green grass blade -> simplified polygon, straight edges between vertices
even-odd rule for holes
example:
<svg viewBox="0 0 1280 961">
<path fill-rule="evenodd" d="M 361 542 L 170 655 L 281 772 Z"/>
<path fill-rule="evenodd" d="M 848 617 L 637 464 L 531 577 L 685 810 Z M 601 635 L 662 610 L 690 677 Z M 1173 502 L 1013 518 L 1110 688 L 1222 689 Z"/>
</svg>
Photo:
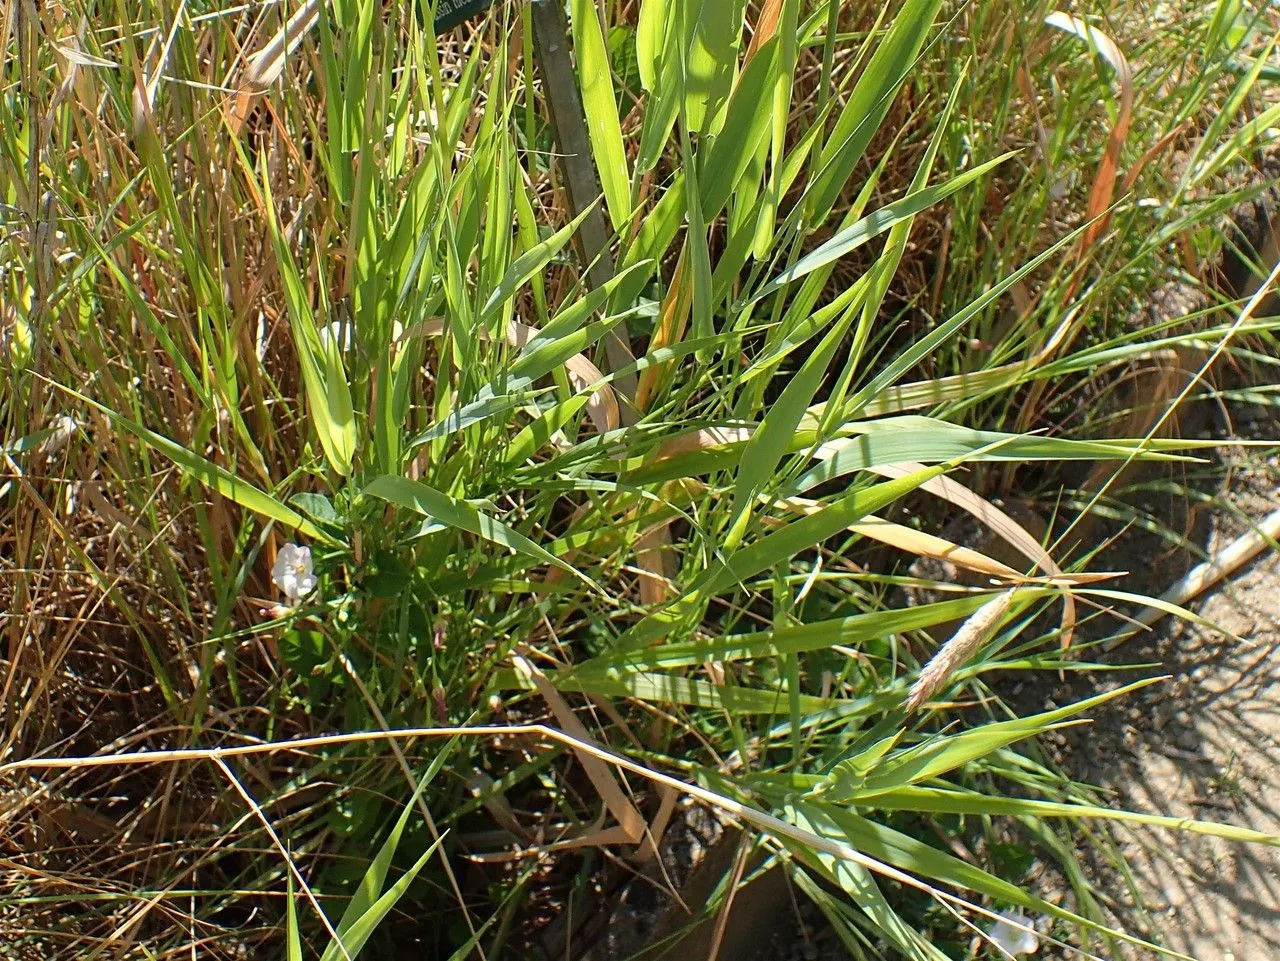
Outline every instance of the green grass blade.
<svg viewBox="0 0 1280 961">
<path fill-rule="evenodd" d="M 404 805 L 395 824 L 377 853 L 370 862 L 360 883 L 347 905 L 336 929 L 352 959 L 373 928 L 368 926 L 358 943 L 349 933 L 355 931 L 364 918 L 372 917 L 379 902 L 384 896 L 383 889 L 404 832 L 426 787 L 432 782 L 458 745 L 459 738 L 455 736 L 445 743 L 424 772 L 413 793 Z M 322 956 L 322 961 L 336 961 L 343 957 L 339 944 L 331 943 Z M 419 860 L 418 865 L 408 874 L 416 874 L 439 843 L 438 839 Z M 378 921 L 385 914 L 384 910 L 377 917 Z"/>
<path fill-rule="evenodd" d="M 873 212 L 832 237 L 816 249 L 779 274 L 754 295 L 753 299 L 762 298 L 791 282 L 836 260 L 899 223 L 913 217 L 973 182 L 1016 154 L 1013 150 L 977 166 L 942 183 L 916 191 Z"/>
<path fill-rule="evenodd" d="M 701 209 L 706 222 L 710 222 L 721 212 L 750 165 L 770 127 L 770 114 L 761 108 L 773 86 L 778 67 L 780 46 L 776 38 L 767 42 L 751 59 L 735 87 L 729 103 L 723 131 L 713 141 L 704 167 L 698 175 L 702 200 Z"/>
<path fill-rule="evenodd" d="M 1152 951 L 1160 951 L 1154 945 L 1081 916 L 1035 896 L 1022 887 L 1000 878 L 912 837 L 837 807 L 800 801 L 794 804 L 794 810 L 803 813 L 813 832 L 850 844 L 865 855 L 909 873 L 964 890 L 975 891 L 1001 904 L 1013 905 L 1034 914 L 1045 915 L 1076 924 L 1100 934 L 1119 938 Z"/>
<path fill-rule="evenodd" d="M 1163 816 L 1085 804 L 1056 802 L 1012 797 L 989 796 L 973 792 L 931 787 L 910 786 L 878 794 L 872 803 L 874 809 L 966 815 L 1116 820 L 1223 838 L 1235 842 L 1280 846 L 1280 836 L 1225 823 L 1203 821 L 1198 819 Z"/>
<path fill-rule="evenodd" d="M 788 713 L 789 695 L 784 689 L 768 690 L 740 685 L 717 685 L 706 681 L 675 675 L 629 671 L 611 676 L 594 676 L 583 678 L 558 672 L 547 676 L 561 692 L 590 693 L 612 698 L 634 698 L 656 704 L 677 704 L 688 707 L 755 715 Z M 856 706 L 871 710 L 873 705 L 803 694 L 798 701 L 803 715 L 814 715 L 829 711 Z M 501 670 L 494 675 L 496 687 L 506 690 L 533 690 L 532 681 L 521 677 L 515 671 Z"/>
<path fill-rule="evenodd" d="M 816 792 L 837 803 L 860 803 L 884 791 L 894 790 L 917 782 L 936 778 L 1025 738 L 1045 732 L 1077 714 L 1161 680 L 1151 677 L 1052 711 L 1028 717 L 992 723 L 952 736 L 939 736 L 890 755 L 871 773 L 865 774 L 845 761 L 837 765 Z"/>
<path fill-rule="evenodd" d="M 365 488 L 364 493 L 378 498 L 465 531 L 511 550 L 563 569 L 580 577 L 590 585 L 591 581 L 526 537 L 464 502 L 420 482 L 392 475 L 385 475 L 376 479 Z"/>
<path fill-rule="evenodd" d="M 849 895 L 853 902 L 899 950 L 914 961 L 949 961 L 945 955 L 926 940 L 894 911 L 870 870 L 862 866 L 826 853 L 808 850 L 793 842 L 786 841 L 787 846 L 803 860 L 816 859 L 830 880 L 836 883 Z M 824 833 L 824 826 L 808 816 L 808 808 L 796 805 L 788 812 L 793 823 L 804 830 L 820 836 Z"/>
<path fill-rule="evenodd" d="M 491 318 L 534 274 L 541 272 L 566 245 L 593 207 L 588 207 L 576 217 L 550 237 L 524 253 L 513 262 L 496 288 L 487 299 L 481 311 L 481 322 Z"/>
<path fill-rule="evenodd" d="M 856 435 L 829 442 L 820 462 L 786 488 L 791 493 L 803 493 L 837 477 L 874 466 L 909 461 L 918 463 L 988 461 L 1026 462 L 1033 461 L 1122 460 L 1129 458 L 1156 461 L 1189 461 L 1195 459 L 1168 451 L 1199 447 L 1201 442 L 1173 439 L 1089 441 L 978 430 L 924 416 L 908 415 L 846 425 Z"/>
<path fill-rule="evenodd" d="M 634 649 L 675 629 L 698 610 L 708 599 L 742 581 L 817 544 L 842 530 L 860 518 L 911 492 L 930 479 L 945 472 L 945 467 L 933 467 L 850 493 L 815 512 L 792 522 L 719 561 L 688 588 L 679 600 L 650 615 L 623 634 L 616 643 L 621 650 Z"/>
<path fill-rule="evenodd" d="M 337 546 L 341 543 L 275 497 L 168 438 L 117 413 L 104 405 L 66 387 L 61 387 L 64 391 L 102 412 L 118 427 L 131 434 L 171 460 L 183 473 L 211 489 L 259 515 L 278 522 L 315 540 Z"/>
<path fill-rule="evenodd" d="M 884 37 L 878 44 L 852 91 L 819 158 L 819 170 L 806 190 L 805 199 L 808 223 L 820 223 L 826 218 L 888 112 L 899 89 L 910 73 L 940 8 L 940 0 L 907 0 Z"/>
<path fill-rule="evenodd" d="M 733 84 L 739 42 L 742 35 L 745 0 L 694 0 L 684 5 L 689 24 L 685 98 L 685 117 L 690 129 L 702 133 L 715 128 L 725 100 Z M 726 121 L 724 129 L 734 131 L 734 127 Z"/>
<path fill-rule="evenodd" d="M 286 961 L 303 961 L 303 954 L 295 896 L 295 885 L 293 873 L 289 870 L 286 874 L 287 884 L 286 920 Z"/>
<path fill-rule="evenodd" d="M 619 110 L 612 81 L 612 69 L 604 38 L 597 4 L 591 0 L 570 0 L 574 53 L 589 137 L 606 204 L 614 230 L 621 232 L 630 220 L 630 178 L 619 118 Z"/>
<path fill-rule="evenodd" d="M 725 541 L 726 550 L 736 549 L 746 529 L 751 507 L 757 496 L 775 476 L 780 461 L 794 442 L 797 431 L 806 415 L 807 409 L 828 375 L 828 369 L 850 326 L 859 314 L 872 274 L 865 274 L 855 284 L 849 301 L 816 348 L 806 358 L 798 371 L 791 377 L 778 398 L 768 409 L 761 424 L 752 435 L 743 452 L 736 480 L 734 500 Z"/>
<path fill-rule="evenodd" d="M 373 933 L 395 906 L 440 845 L 443 837 L 434 841 L 385 893 L 381 894 L 369 907 L 349 924 L 339 930 L 339 942 L 330 943 L 321 957 L 321 961 L 343 961 L 347 958 L 356 959 Z M 402 825 L 398 824 L 397 831 L 402 830 Z"/>
<path fill-rule="evenodd" d="M 650 170 L 657 164 L 667 144 L 681 107 L 682 98 L 679 94 L 680 50 L 680 6 L 664 0 L 643 0 L 639 16 L 636 40 L 638 70 L 642 85 L 648 95 L 641 132 L 635 172 L 637 176 Z"/>
<path fill-rule="evenodd" d="M 326 346 L 321 342 L 312 310 L 297 267 L 275 214 L 268 173 L 264 170 L 259 179 L 266 203 L 268 227 L 282 280 L 291 321 L 290 325 L 302 372 L 312 423 L 316 430 L 329 463 L 338 474 L 349 475 L 359 443 L 351 394 L 339 348 L 333 337 Z"/>
<path fill-rule="evenodd" d="M 670 642 L 640 651 L 605 654 L 582 662 L 571 671 L 574 677 L 608 675 L 630 669 L 652 672 L 685 668 L 712 661 L 728 663 L 824 650 L 836 645 L 855 647 L 870 640 L 921 629 L 962 618 L 972 613 L 990 599 L 984 595 L 976 595 L 905 608 L 884 610 L 758 632 L 680 642 Z"/>
<path fill-rule="evenodd" d="M 1010 289 L 1053 257 L 1058 256 L 1088 228 L 1085 224 L 1053 243 L 1050 247 L 998 282 L 933 330 L 884 365 L 846 404 L 846 414 L 856 416 L 864 406 L 950 339 L 961 329 Z"/>
</svg>

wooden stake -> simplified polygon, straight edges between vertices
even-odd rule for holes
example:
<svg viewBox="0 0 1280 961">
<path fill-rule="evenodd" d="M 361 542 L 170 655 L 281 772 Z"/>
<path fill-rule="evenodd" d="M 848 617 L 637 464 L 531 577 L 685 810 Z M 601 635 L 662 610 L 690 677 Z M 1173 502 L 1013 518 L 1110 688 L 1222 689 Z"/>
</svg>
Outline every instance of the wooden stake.
<svg viewBox="0 0 1280 961">
<path fill-rule="evenodd" d="M 529 7 L 533 29 L 534 52 L 552 125 L 560 169 L 568 198 L 571 217 L 592 208 L 576 234 L 575 241 L 591 288 L 599 288 L 614 277 L 614 265 L 609 247 L 611 233 L 599 202 L 601 189 L 593 160 L 579 91 L 569 53 L 568 30 L 562 3 L 557 0 L 531 0 Z M 635 359 L 626 340 L 615 329 L 605 336 L 604 346 L 609 368 L 616 372 L 634 364 Z M 628 374 L 614 380 L 615 391 L 624 398 L 620 417 L 625 427 L 635 422 L 636 375 Z"/>
</svg>

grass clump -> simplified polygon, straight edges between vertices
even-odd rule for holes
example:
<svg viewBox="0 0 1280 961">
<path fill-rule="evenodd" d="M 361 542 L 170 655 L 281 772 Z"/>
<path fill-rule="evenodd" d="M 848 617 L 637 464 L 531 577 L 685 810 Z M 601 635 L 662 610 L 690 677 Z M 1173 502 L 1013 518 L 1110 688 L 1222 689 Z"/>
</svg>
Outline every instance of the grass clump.
<svg viewBox="0 0 1280 961">
<path fill-rule="evenodd" d="M 606 5 L 569 3 L 574 76 L 600 196 L 578 197 L 573 164 L 556 166 L 568 115 L 538 5 L 502 9 L 437 39 L 431 4 L 335 0 L 287 10 L 180 3 L 16 3 L 3 13 L 8 49 L 0 113 L 4 286 L 5 721 L 3 811 L 14 846 L 1 922 L 19 942 L 99 957 L 390 956 L 414 943 L 433 956 L 520 956 L 549 889 L 572 906 L 610 860 L 634 854 L 672 776 L 761 832 L 759 844 L 825 906 L 854 956 L 952 957 L 969 928 L 1008 906 L 1056 919 L 1066 940 L 1112 937 L 1080 877 L 1072 906 L 1041 899 L 1013 863 L 936 844 L 1007 817 L 1053 854 L 1055 818 L 1162 820 L 1080 803 L 1076 789 L 1015 746 L 1127 689 L 1025 719 L 1005 714 L 985 681 L 1010 668 L 1077 669 L 1064 647 L 1094 579 L 1054 560 L 971 481 L 985 465 L 1014 479 L 1047 462 L 1169 460 L 1197 445 L 1147 432 L 1040 434 L 1075 378 L 1153 349 L 1111 317 L 1124 292 L 1151 284 L 1156 254 L 1203 237 L 1223 201 L 1183 202 L 1254 143 L 1230 124 L 1257 77 L 1227 68 L 1255 51 L 1210 18 L 1168 42 L 1207 41 L 1195 81 L 1171 73 L 1154 40 L 1123 96 L 1165 122 L 1137 138 L 1098 118 L 1108 68 L 1074 69 L 1034 147 L 1012 138 L 1068 59 L 1102 48 L 1084 20 L 1064 21 L 1024 47 L 1009 26 L 1050 13 L 1033 3 L 983 7 L 916 0 L 874 11 L 810 2 Z M 948 542 L 900 509 L 935 498 L 992 520 L 1021 556 L 1013 566 Z M 984 575 L 987 587 L 912 608 L 895 601 L 896 557 L 945 556 Z M 923 631 L 970 617 L 971 650 L 908 710 L 909 692 L 936 645 Z M 1216 322 L 1159 331 L 1180 346 L 1240 332 Z M 1149 161 L 1178 146 L 1192 157 L 1180 181 Z M 271 576 L 282 550 L 295 570 L 286 604 Z M 1127 169 L 1123 183 L 1100 157 L 1110 137 Z M 1223 90 L 1226 121 L 1195 128 Z M 1271 844 L 1240 828 L 1183 826 Z M 991 590 L 1010 591 L 992 621 Z"/>
</svg>

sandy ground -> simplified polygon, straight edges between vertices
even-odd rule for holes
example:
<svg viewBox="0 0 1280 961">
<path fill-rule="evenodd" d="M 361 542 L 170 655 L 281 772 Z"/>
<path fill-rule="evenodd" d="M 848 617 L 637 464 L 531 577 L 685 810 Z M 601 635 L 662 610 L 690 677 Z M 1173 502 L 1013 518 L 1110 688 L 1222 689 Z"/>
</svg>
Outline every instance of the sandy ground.
<svg viewBox="0 0 1280 961">
<path fill-rule="evenodd" d="M 1280 835 L 1280 655 L 1280 556 L 1272 553 L 1200 605 L 1201 616 L 1239 637 L 1235 641 L 1212 629 L 1175 624 L 1160 637 L 1124 654 L 1144 657 L 1158 651 L 1172 680 L 1147 691 L 1135 706 L 1138 721 L 1114 730 L 1073 761 L 1099 785 L 1115 790 L 1118 802 L 1137 810 L 1232 823 Z M 1150 934 L 1170 947 L 1205 961 L 1280 958 L 1280 850 L 1166 831 L 1127 832 L 1120 847 L 1133 874 L 1138 904 L 1144 903 L 1152 921 Z"/>
<path fill-rule="evenodd" d="M 1081 677 L 1042 696 L 1059 704 L 1143 676 L 1169 675 L 1168 679 L 1094 713 L 1092 725 L 1056 733 L 1047 745 L 1053 758 L 1074 777 L 1102 788 L 1104 803 L 1130 810 L 1233 824 L 1280 835 L 1280 588 L 1280 552 L 1268 551 L 1190 605 L 1208 625 L 1166 618 L 1154 631 L 1132 637 L 1105 658 L 1111 663 L 1140 665 L 1130 672 Z M 1164 829 L 1126 828 L 1115 831 L 1116 846 L 1128 867 L 1128 876 L 1082 844 L 1081 856 L 1121 925 L 1131 932 L 1202 961 L 1280 960 L 1280 848 L 1241 844 Z M 1266 514 L 1280 507 L 1280 463 L 1275 456 L 1236 448 L 1225 452 L 1229 465 L 1202 494 L 1210 497 L 1203 510 L 1187 512 L 1187 501 L 1171 498 L 1154 512 L 1210 557 Z M 1153 536 L 1129 533 L 1101 556 L 1095 568 L 1131 571 L 1118 586 L 1134 592 L 1159 594 L 1199 556 L 1170 550 Z M 1256 412 L 1254 420 L 1232 424 L 1231 434 L 1275 438 L 1278 424 L 1272 415 Z M 1146 958 L 1150 953 L 1121 950 L 1114 957 Z"/>
<path fill-rule="evenodd" d="M 1168 673 L 1171 679 L 1140 692 L 1073 739 L 1062 763 L 1078 777 L 1113 793 L 1112 803 L 1132 810 L 1230 823 L 1280 835 L 1280 646 L 1280 554 L 1268 553 L 1197 606 L 1202 617 L 1223 630 L 1171 621 L 1153 636 L 1134 639 L 1114 653 L 1124 661 L 1157 663 L 1141 673 Z M 1130 930 L 1203 961 L 1280 958 L 1280 849 L 1230 843 L 1214 838 L 1156 829 L 1125 830 L 1116 835 L 1132 879 L 1104 871 L 1103 886 L 1116 901 L 1118 917 Z"/>
</svg>

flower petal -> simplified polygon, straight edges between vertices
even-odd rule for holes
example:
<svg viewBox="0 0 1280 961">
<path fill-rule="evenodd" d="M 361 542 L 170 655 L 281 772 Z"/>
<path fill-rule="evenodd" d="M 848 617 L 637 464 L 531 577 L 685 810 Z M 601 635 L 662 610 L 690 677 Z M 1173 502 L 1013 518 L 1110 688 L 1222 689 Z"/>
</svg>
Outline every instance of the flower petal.
<svg viewBox="0 0 1280 961">
<path fill-rule="evenodd" d="M 1015 957 L 1025 954 L 1032 954 L 1039 950 L 1040 939 L 1034 930 L 1026 930 L 1032 926 L 1027 917 L 1015 912 L 1001 912 L 988 934 L 992 942 L 1007 954 Z"/>
</svg>

